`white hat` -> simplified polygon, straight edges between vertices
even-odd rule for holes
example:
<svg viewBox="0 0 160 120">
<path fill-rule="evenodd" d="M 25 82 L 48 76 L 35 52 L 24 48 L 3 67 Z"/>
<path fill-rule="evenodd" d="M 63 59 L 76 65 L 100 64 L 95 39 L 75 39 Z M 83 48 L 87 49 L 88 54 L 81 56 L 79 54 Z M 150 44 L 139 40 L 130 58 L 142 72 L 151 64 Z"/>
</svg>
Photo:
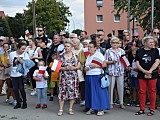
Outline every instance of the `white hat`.
<svg viewBox="0 0 160 120">
<path fill-rule="evenodd" d="M 3 36 L 0 36 L 0 40 L 5 40 L 7 39 Z"/>
</svg>

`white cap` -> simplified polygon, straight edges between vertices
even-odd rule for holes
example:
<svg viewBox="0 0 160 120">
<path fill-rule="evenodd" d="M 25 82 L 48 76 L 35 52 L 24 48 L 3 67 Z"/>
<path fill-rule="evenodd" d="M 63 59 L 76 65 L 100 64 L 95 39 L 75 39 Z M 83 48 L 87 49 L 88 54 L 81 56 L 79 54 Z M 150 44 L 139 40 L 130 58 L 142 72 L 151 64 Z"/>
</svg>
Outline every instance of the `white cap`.
<svg viewBox="0 0 160 120">
<path fill-rule="evenodd" d="M 0 40 L 5 40 L 7 39 L 3 36 L 0 36 Z"/>
</svg>

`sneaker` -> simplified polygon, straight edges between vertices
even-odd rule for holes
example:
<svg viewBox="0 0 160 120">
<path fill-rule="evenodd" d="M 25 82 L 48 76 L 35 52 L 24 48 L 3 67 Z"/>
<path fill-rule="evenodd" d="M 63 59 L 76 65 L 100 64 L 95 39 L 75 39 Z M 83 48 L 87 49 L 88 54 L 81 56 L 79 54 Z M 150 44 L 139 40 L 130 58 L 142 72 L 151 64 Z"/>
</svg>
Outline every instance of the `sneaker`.
<svg viewBox="0 0 160 120">
<path fill-rule="evenodd" d="M 89 115 L 95 113 L 95 111 L 91 109 L 85 113 L 87 114 L 85 115 Z"/>
<path fill-rule="evenodd" d="M 42 105 L 38 104 L 37 103 L 36 108 L 40 108 L 41 106 Z"/>
<path fill-rule="evenodd" d="M 33 96 L 34 96 L 38 93 L 37 92 L 33 90 L 30 95 Z"/>
<path fill-rule="evenodd" d="M 43 109 L 47 108 L 47 104 L 43 104 L 42 106 L 42 110 Z"/>
<path fill-rule="evenodd" d="M 9 105 L 13 105 L 16 106 L 17 102 L 16 100 L 13 100 L 9 102 Z"/>
<path fill-rule="evenodd" d="M 85 106 L 85 101 L 81 101 L 80 104 L 80 106 Z"/>
<path fill-rule="evenodd" d="M 115 100 L 117 101 L 114 101 L 115 106 L 116 105 L 120 105 L 120 101 L 119 100 Z"/>
<path fill-rule="evenodd" d="M 104 111 L 98 111 L 97 114 L 97 116 L 101 116 L 104 115 Z"/>
<path fill-rule="evenodd" d="M 129 106 L 136 106 L 137 102 L 136 104 L 136 101 L 130 101 L 132 102 L 126 105 Z"/>
<path fill-rule="evenodd" d="M 53 96 L 49 98 L 49 101 L 53 101 Z"/>
<path fill-rule="evenodd" d="M 7 99 L 6 98 L 5 103 L 9 103 L 9 99 Z"/>
</svg>

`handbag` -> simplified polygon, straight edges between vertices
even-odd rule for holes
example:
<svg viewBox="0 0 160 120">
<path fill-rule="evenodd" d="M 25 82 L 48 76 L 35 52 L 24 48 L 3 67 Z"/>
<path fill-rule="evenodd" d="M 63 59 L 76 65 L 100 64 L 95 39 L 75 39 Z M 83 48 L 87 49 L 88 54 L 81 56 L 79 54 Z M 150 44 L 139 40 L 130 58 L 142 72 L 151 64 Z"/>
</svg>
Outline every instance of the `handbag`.
<svg viewBox="0 0 160 120">
<path fill-rule="evenodd" d="M 101 88 L 107 88 L 110 84 L 110 82 L 107 74 L 105 73 L 103 74 L 101 74 Z"/>
</svg>

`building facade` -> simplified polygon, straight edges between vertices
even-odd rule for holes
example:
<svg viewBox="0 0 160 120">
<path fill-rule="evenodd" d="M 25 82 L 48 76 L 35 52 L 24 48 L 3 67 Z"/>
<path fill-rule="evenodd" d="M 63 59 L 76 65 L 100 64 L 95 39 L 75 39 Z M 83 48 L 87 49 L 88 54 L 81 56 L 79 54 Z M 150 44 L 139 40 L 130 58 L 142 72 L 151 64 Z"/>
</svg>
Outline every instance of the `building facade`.
<svg viewBox="0 0 160 120">
<path fill-rule="evenodd" d="M 115 36 L 122 38 L 123 30 L 126 30 L 127 28 L 127 13 L 125 13 L 117 15 L 116 12 L 113 12 L 114 8 L 114 3 L 119 0 L 84 0 L 84 27 L 86 31 L 87 31 L 89 35 L 98 32 L 99 30 L 103 30 L 106 34 L 111 33 Z M 138 32 L 141 38 L 143 37 L 144 33 L 141 27 L 137 26 L 137 24 L 138 24 L 136 19 L 135 19 L 130 22 L 130 32 L 132 36 L 133 30 L 134 27 L 134 32 Z"/>
</svg>

